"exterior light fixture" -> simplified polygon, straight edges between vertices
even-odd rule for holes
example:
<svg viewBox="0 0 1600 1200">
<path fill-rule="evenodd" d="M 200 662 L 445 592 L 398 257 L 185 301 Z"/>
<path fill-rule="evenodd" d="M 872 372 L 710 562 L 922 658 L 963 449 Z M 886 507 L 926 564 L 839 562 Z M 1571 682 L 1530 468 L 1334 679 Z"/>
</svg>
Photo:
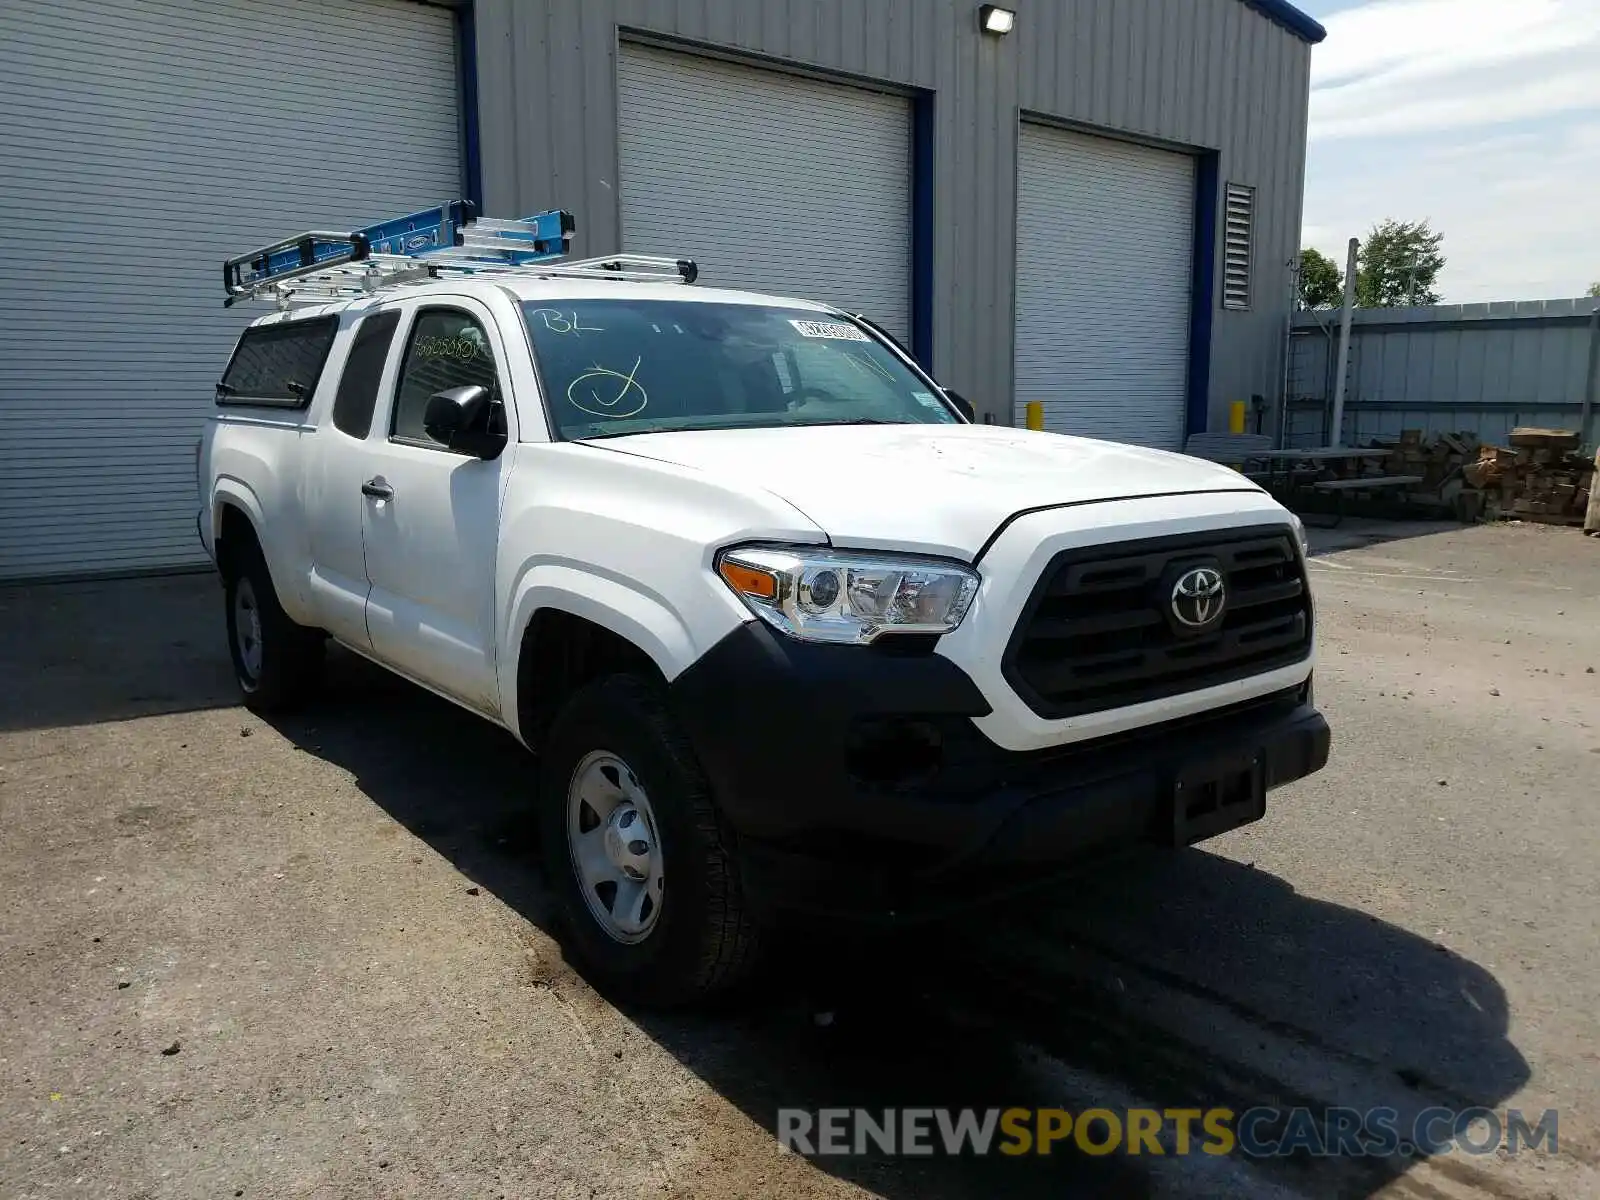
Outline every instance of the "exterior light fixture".
<svg viewBox="0 0 1600 1200">
<path fill-rule="evenodd" d="M 984 33 L 997 36 L 1002 36 L 1010 33 L 1014 27 L 1016 15 L 1015 11 L 986 3 L 979 8 L 980 27 Z"/>
</svg>

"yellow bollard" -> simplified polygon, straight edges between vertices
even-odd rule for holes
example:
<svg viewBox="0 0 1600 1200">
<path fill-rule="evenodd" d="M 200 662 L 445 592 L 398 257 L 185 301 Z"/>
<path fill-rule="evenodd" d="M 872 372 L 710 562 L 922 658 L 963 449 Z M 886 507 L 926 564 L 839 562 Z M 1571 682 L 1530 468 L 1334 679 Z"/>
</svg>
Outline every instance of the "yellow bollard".
<svg viewBox="0 0 1600 1200">
<path fill-rule="evenodd" d="M 1246 421 L 1247 401 L 1234 401 L 1230 403 L 1229 432 L 1236 434 L 1246 433 Z"/>
<path fill-rule="evenodd" d="M 1042 402 L 1034 401 L 1025 404 L 1026 420 L 1026 426 L 1029 430 L 1044 431 L 1044 418 Z"/>
</svg>

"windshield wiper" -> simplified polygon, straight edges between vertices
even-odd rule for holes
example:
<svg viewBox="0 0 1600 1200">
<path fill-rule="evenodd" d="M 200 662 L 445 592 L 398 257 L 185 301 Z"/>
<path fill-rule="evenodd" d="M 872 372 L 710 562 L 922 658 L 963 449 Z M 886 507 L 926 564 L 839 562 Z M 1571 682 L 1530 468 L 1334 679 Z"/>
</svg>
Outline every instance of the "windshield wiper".
<svg viewBox="0 0 1600 1200">
<path fill-rule="evenodd" d="M 809 427 L 857 425 L 888 425 L 909 424 L 914 422 L 894 421 L 877 418 L 854 418 L 838 420 L 820 420 L 775 422 L 769 421 L 737 423 L 717 422 L 646 426 L 622 430 L 595 432 L 574 437 L 573 441 L 590 441 L 638 435 L 672 432 L 798 428 Z"/>
<path fill-rule="evenodd" d="M 803 421 L 796 424 L 807 426 L 886 425 L 908 424 L 914 422 L 896 421 L 868 417 L 838 420 Z"/>
<path fill-rule="evenodd" d="M 578 441 L 601 440 L 612 438 L 654 433 L 779 428 L 785 427 L 784 423 L 764 422 L 734 423 L 707 422 L 701 423 L 643 426 L 629 429 L 585 434 L 572 439 Z"/>
</svg>

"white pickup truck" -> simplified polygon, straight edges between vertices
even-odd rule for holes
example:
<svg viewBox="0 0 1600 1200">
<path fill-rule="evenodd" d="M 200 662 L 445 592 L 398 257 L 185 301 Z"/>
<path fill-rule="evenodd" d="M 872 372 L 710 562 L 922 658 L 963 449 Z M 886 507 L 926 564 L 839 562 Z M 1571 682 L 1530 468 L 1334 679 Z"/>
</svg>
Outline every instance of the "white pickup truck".
<svg viewBox="0 0 1600 1200">
<path fill-rule="evenodd" d="M 1236 471 L 1173 453 L 969 422 L 970 411 L 871 323 L 824 304 L 574 268 L 457 275 L 275 312 L 247 328 L 226 368 L 199 450 L 199 534 L 221 573 L 233 661 L 247 705 L 265 710 L 298 702 L 315 686 L 327 638 L 506 728 L 539 757 L 538 816 L 543 853 L 573 951 L 600 981 L 657 1000 L 692 999 L 746 973 L 773 915 L 786 911 L 914 916 L 1042 880 L 1142 841 L 1184 845 L 1262 817 L 1266 791 L 1325 764 L 1330 732 L 1312 702 L 1313 614 L 1299 521 Z"/>
</svg>

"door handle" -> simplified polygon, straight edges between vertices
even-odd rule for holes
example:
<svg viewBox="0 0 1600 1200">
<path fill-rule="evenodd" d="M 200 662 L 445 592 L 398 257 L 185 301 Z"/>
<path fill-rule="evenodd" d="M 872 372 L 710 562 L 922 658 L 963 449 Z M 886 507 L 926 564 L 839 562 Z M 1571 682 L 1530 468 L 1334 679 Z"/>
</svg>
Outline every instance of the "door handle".
<svg viewBox="0 0 1600 1200">
<path fill-rule="evenodd" d="M 382 500 L 391 500 L 394 495 L 394 489 L 380 475 L 365 482 L 361 485 L 361 491 L 363 495 Z"/>
</svg>

